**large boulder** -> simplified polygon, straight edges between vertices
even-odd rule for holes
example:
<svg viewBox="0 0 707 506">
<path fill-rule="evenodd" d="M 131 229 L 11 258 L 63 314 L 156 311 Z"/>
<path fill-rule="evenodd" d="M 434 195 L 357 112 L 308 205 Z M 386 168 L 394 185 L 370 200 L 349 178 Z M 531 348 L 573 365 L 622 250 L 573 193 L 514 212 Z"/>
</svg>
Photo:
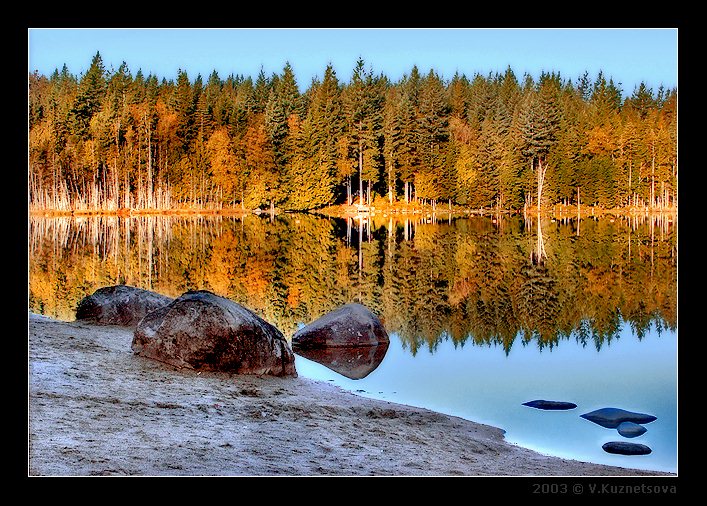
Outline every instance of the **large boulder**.
<svg viewBox="0 0 707 506">
<path fill-rule="evenodd" d="M 367 376 L 379 366 L 385 356 L 389 346 L 386 342 L 380 345 L 370 346 L 345 347 L 341 346 L 318 348 L 298 349 L 296 354 L 313 361 L 319 363 L 332 370 L 350 379 L 358 380 Z"/>
<path fill-rule="evenodd" d="M 292 351 L 282 332 L 243 306 L 207 291 L 189 291 L 165 306 L 147 315 L 135 329 L 132 348 L 136 354 L 163 362 L 179 368 L 184 368 L 245 374 L 285 376 L 297 376 Z"/>
<path fill-rule="evenodd" d="M 647 446 L 642 444 L 619 441 L 606 442 L 602 447 L 607 453 L 626 455 L 646 455 L 651 453 L 653 451 Z"/>
<path fill-rule="evenodd" d="M 83 298 L 77 306 L 76 319 L 88 321 L 99 324 L 128 326 L 135 327 L 145 315 L 170 303 L 174 299 L 148 290 L 126 285 L 116 285 L 100 288 L 92 294 Z"/>
<path fill-rule="evenodd" d="M 329 347 L 348 347 L 373 346 L 389 343 L 389 337 L 379 318 L 363 305 L 355 303 L 349 303 L 321 317 L 300 329 L 293 335 L 292 342 L 293 350 Z"/>
<path fill-rule="evenodd" d="M 654 416 L 647 414 L 628 411 L 618 408 L 608 407 L 610 408 L 604 408 L 580 415 L 581 417 L 607 428 L 617 428 L 623 422 L 632 422 L 638 424 L 650 423 L 658 418 Z"/>
</svg>

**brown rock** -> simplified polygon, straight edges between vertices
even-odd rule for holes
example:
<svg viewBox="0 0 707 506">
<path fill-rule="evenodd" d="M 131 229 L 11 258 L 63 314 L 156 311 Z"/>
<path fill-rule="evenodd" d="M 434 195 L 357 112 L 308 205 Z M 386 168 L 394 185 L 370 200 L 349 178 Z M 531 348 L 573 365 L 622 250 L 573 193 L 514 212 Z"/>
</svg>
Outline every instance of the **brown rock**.
<svg viewBox="0 0 707 506">
<path fill-rule="evenodd" d="M 247 374 L 285 376 L 297 376 L 292 350 L 280 331 L 241 305 L 207 291 L 189 291 L 168 305 L 149 314 L 137 325 L 131 347 L 136 354 L 167 363 L 176 367 Z"/>
<path fill-rule="evenodd" d="M 77 306 L 76 315 L 76 320 L 85 320 L 100 324 L 130 326 L 136 326 L 145 315 L 170 303 L 174 299 L 148 290 L 126 285 L 116 285 L 100 288 L 91 295 L 84 297 Z"/>
<path fill-rule="evenodd" d="M 293 350 L 302 349 L 343 346 L 348 347 L 377 345 L 389 342 L 388 334 L 377 316 L 364 306 L 356 303 L 349 303 L 323 316 L 299 330 L 294 335 L 292 341 Z"/>
</svg>

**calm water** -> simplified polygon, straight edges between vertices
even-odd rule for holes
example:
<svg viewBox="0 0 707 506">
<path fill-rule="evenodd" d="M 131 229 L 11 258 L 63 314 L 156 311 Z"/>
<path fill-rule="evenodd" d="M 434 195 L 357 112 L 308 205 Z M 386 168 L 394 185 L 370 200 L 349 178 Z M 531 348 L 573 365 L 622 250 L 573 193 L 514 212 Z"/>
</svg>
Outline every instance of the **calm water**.
<svg viewBox="0 0 707 506">
<path fill-rule="evenodd" d="M 389 348 L 340 356 L 296 357 L 299 375 L 329 381 L 363 395 L 427 408 L 504 428 L 508 441 L 558 456 L 629 467 L 677 471 L 677 231 L 673 220 L 622 219 L 544 220 L 539 224 L 519 217 L 454 219 L 426 216 L 404 219 L 375 217 L 371 220 L 326 219 L 308 215 L 248 216 L 242 219 L 229 217 L 35 218 L 30 219 L 30 311 L 72 321 L 78 301 L 102 286 L 125 283 L 176 297 L 188 289 L 207 289 L 246 305 L 290 336 L 298 327 L 349 301 L 364 303 L 380 316 L 392 338 Z M 618 456 L 605 453 L 600 446 L 609 440 L 625 440 L 615 432 L 578 417 L 600 407 L 616 407 L 653 414 L 659 418 L 646 426 L 648 432 L 630 441 L 648 445 L 654 451 L 648 456 Z M 578 409 L 561 412 L 535 410 L 521 404 L 534 398 L 576 402 Z"/>
</svg>

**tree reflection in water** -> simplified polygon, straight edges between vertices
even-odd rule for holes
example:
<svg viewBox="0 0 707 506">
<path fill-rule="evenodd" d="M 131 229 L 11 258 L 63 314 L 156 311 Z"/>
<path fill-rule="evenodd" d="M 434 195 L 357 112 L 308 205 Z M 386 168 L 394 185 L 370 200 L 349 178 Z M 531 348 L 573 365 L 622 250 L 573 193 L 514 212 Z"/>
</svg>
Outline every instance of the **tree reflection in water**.
<svg viewBox="0 0 707 506">
<path fill-rule="evenodd" d="M 29 311 L 73 321 L 78 301 L 102 286 L 124 283 L 175 297 L 190 289 L 207 289 L 245 305 L 280 328 L 288 339 L 300 324 L 307 323 L 347 302 L 361 302 L 380 316 L 390 334 L 396 333 L 413 355 L 422 347 L 433 351 L 442 340 L 451 339 L 455 346 L 501 344 L 507 353 L 515 341 L 549 348 L 570 337 L 597 348 L 617 337 L 622 321 L 627 321 L 639 338 L 654 324 L 660 329 L 675 329 L 677 318 L 677 227 L 673 217 L 582 218 L 580 235 L 577 218 L 542 219 L 540 237 L 536 219 L 527 226 L 522 217 L 506 216 L 437 219 L 426 215 L 374 216 L 363 219 L 324 218 L 308 214 L 287 214 L 276 216 L 152 216 L 69 218 L 31 218 L 29 244 Z"/>
</svg>

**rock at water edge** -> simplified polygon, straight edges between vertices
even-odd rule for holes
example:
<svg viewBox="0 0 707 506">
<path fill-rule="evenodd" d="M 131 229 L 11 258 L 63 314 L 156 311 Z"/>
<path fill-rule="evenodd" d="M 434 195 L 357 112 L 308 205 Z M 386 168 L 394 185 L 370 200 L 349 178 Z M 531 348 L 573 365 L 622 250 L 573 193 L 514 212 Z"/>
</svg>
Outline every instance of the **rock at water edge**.
<svg viewBox="0 0 707 506">
<path fill-rule="evenodd" d="M 350 303 L 324 315 L 296 332 L 292 339 L 293 350 L 302 349 L 343 346 L 371 346 L 389 343 L 389 337 L 379 318 L 363 305 L 355 303 Z"/>
<path fill-rule="evenodd" d="M 189 291 L 169 304 L 147 315 L 138 325 L 134 333 L 132 348 L 136 354 L 172 365 L 176 367 L 244 374 L 287 376 L 297 376 L 294 355 L 287 341 L 279 330 L 243 306 L 207 291 Z"/>
<path fill-rule="evenodd" d="M 77 306 L 76 319 L 88 321 L 93 323 L 109 325 L 135 326 L 149 313 L 167 305 L 175 299 L 148 290 L 126 285 L 117 285 L 100 288 L 92 294 L 83 298 Z"/>
</svg>

